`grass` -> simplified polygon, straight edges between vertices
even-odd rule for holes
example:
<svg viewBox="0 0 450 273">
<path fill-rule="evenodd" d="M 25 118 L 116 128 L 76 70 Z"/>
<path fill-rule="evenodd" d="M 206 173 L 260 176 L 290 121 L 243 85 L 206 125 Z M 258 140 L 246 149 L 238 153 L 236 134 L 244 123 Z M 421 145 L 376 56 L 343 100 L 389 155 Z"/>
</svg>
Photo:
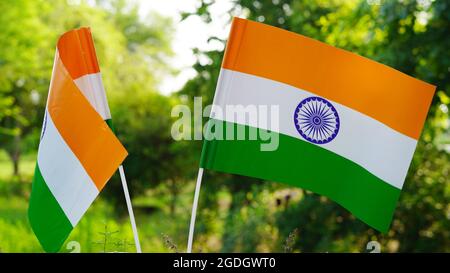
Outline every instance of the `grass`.
<svg viewBox="0 0 450 273">
<path fill-rule="evenodd" d="M 21 165 L 21 179 L 12 179 L 12 167 L 6 154 L 0 152 L 0 252 L 43 252 L 29 225 L 27 217 L 28 201 L 36 155 L 28 155 L 22 158 Z M 81 252 L 135 252 L 134 240 L 128 215 L 119 216 L 114 212 L 116 208 L 100 195 L 96 200 L 72 232 L 60 252 L 71 252 L 73 241 L 79 244 Z M 167 237 L 162 235 L 165 234 L 171 238 L 184 250 L 187 239 L 191 198 L 191 189 L 188 189 L 178 201 L 184 204 L 177 204 L 177 214 L 172 218 L 165 209 L 158 209 L 151 213 L 136 211 L 136 218 L 142 250 L 146 252 L 173 252 L 166 245 Z M 164 202 L 150 194 L 150 198 L 136 198 L 138 204 L 145 204 L 149 203 L 156 204 L 160 207 L 168 207 L 168 205 L 160 202 Z M 107 240 L 105 245 L 105 236 Z"/>
<path fill-rule="evenodd" d="M 269 191 L 265 190 L 250 198 L 252 203 L 236 210 L 230 211 L 231 194 L 224 190 L 219 190 L 217 207 L 203 207 L 199 209 L 197 219 L 194 252 L 218 252 L 225 251 L 260 252 L 279 251 L 278 245 L 285 242 L 293 245 L 293 237 L 289 242 L 284 238 L 279 238 L 278 230 L 273 225 L 275 212 L 283 208 L 274 206 L 277 193 L 272 195 Z M 195 181 L 191 181 L 183 189 L 177 199 L 175 215 L 170 214 L 170 198 L 163 182 L 156 188 L 148 189 L 141 195 L 132 197 L 141 246 L 143 252 L 183 252 L 186 248 L 188 231 Z M 20 165 L 21 171 L 20 179 L 12 178 L 12 167 L 6 154 L 0 152 L 0 252 L 43 252 L 29 225 L 27 216 L 28 202 L 31 186 L 31 182 L 35 165 L 36 155 L 28 155 L 23 157 Z M 127 214 L 123 215 L 118 212 L 127 211 L 125 202 L 114 205 L 106 199 L 106 195 L 100 194 L 71 233 L 60 252 L 72 252 L 74 246 L 79 246 L 80 252 L 135 252 L 133 235 L 129 219 Z M 111 180 L 106 187 L 112 183 L 121 183 L 116 180 Z"/>
</svg>

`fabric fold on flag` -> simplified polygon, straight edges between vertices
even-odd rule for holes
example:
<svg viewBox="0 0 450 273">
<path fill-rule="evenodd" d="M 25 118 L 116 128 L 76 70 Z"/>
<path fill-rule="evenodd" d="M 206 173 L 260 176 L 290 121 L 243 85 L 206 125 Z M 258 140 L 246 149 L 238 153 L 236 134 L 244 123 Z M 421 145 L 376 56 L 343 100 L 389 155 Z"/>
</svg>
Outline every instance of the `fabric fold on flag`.
<svg viewBox="0 0 450 273">
<path fill-rule="evenodd" d="M 388 229 L 434 93 L 435 87 L 382 64 L 295 33 L 243 19 L 234 18 L 216 89 L 211 119 L 215 123 L 247 132 L 254 129 L 269 130 L 279 134 L 279 146 L 275 151 L 261 151 L 262 140 L 247 140 L 213 139 L 204 141 L 200 167 L 213 170 L 280 182 L 299 187 L 324 195 L 337 202 L 367 224 L 382 232 Z M 228 115 L 214 116 L 214 107 L 225 109 L 227 105 L 257 106 L 279 105 L 279 128 L 268 128 L 252 119 L 234 120 Z"/>
<path fill-rule="evenodd" d="M 45 251 L 50 252 L 57 252 L 81 218 L 118 167 L 127 156 L 127 152 L 108 125 L 112 121 L 103 85 L 92 38 L 89 28 L 81 28 L 64 33 L 58 41 L 57 47 L 39 148 L 28 213 L 30 223 L 33 230 Z"/>
</svg>

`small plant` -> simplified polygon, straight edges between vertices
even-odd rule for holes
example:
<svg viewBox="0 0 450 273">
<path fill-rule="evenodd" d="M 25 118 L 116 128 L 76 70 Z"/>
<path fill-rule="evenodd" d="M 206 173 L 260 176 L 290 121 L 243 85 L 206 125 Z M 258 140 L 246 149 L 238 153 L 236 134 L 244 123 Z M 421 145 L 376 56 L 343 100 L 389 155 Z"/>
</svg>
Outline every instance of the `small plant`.
<svg viewBox="0 0 450 273">
<path fill-rule="evenodd" d="M 296 238 L 298 234 L 298 230 L 296 227 L 289 235 L 286 239 L 285 243 L 283 246 L 284 252 L 287 253 L 292 253 Z"/>
<path fill-rule="evenodd" d="M 174 253 L 179 253 L 178 247 L 177 246 L 169 236 L 165 234 L 162 234 L 163 239 L 166 246 L 168 248 L 172 251 L 176 252 Z"/>
<path fill-rule="evenodd" d="M 112 235 L 116 233 L 118 233 L 118 231 L 114 231 L 112 232 L 108 231 L 108 226 L 105 222 L 104 229 L 104 231 L 103 232 L 99 232 L 103 237 L 104 238 L 100 241 L 94 242 L 94 244 L 104 245 L 103 246 L 103 252 L 106 253 L 108 242 L 109 241 L 110 241 Z"/>
<path fill-rule="evenodd" d="M 124 240 L 118 240 L 117 242 L 113 243 L 117 248 L 122 248 L 123 253 L 124 252 L 128 252 L 127 249 L 128 251 L 128 246 L 132 246 L 136 245 L 134 243 L 130 243 L 127 239 L 122 239 Z"/>
</svg>

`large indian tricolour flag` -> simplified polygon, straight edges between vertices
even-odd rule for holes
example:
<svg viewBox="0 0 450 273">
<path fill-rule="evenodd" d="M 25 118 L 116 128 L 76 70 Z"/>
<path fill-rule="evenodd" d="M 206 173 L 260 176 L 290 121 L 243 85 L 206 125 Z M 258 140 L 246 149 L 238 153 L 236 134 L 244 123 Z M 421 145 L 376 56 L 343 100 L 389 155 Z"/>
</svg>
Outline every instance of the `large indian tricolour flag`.
<svg viewBox="0 0 450 273">
<path fill-rule="evenodd" d="M 87 27 L 67 32 L 61 36 L 58 42 L 39 147 L 38 155 L 28 213 L 31 226 L 43 248 L 48 252 L 54 252 L 58 251 L 70 233 L 115 171 L 128 154 L 110 128 L 111 117 L 102 82 L 91 33 Z"/>
<path fill-rule="evenodd" d="M 205 141 L 200 165 L 204 168 L 280 182 L 299 187 L 327 196 L 347 209 L 360 219 L 378 230 L 386 232 L 389 226 L 435 90 L 434 86 L 413 78 L 389 67 L 344 50 L 333 47 L 304 36 L 259 23 L 235 18 L 233 22 L 215 94 L 214 107 L 225 109 L 227 105 L 240 105 L 245 107 L 251 105 L 279 105 L 279 126 L 275 129 L 279 136 L 279 147 L 273 151 L 261 151 L 262 140 L 224 140 L 214 139 Z M 219 115 L 212 120 L 248 130 L 256 128 L 269 129 L 254 119 L 242 119 L 237 121 L 230 115 Z"/>
</svg>

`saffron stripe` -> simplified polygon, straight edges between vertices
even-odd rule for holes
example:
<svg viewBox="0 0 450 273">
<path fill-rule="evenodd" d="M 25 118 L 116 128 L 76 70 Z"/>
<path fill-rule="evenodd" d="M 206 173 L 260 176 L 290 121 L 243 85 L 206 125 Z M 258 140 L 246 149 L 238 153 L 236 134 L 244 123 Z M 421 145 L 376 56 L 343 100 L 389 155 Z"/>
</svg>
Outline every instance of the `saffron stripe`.
<svg viewBox="0 0 450 273">
<path fill-rule="evenodd" d="M 100 72 L 91 33 L 89 28 L 84 27 L 79 29 L 69 31 L 63 34 L 58 41 L 57 48 L 61 59 L 72 78 L 75 79 L 85 75 Z"/>
<path fill-rule="evenodd" d="M 228 69 L 262 77 L 291 85 L 301 89 L 308 90 L 322 97 L 332 100 L 369 116 L 383 123 L 401 133 L 415 139 L 419 138 L 436 87 L 416 79 L 389 67 L 358 55 L 326 44 L 298 34 L 263 24 L 244 19 L 234 18 L 222 67 Z"/>
</svg>

